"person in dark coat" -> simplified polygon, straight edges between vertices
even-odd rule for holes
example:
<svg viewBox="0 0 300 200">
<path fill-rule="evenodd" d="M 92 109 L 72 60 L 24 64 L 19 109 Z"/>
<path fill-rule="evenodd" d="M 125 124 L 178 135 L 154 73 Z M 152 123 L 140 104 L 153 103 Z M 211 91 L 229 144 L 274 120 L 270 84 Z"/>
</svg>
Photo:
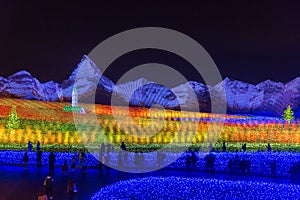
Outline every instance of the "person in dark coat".
<svg viewBox="0 0 300 200">
<path fill-rule="evenodd" d="M 28 170 L 28 165 L 29 159 L 28 154 L 29 153 L 25 152 L 23 157 L 24 167 L 25 172 L 29 171 Z"/>
<path fill-rule="evenodd" d="M 121 145 L 121 149 L 124 151 L 126 151 L 126 146 L 124 142 L 122 142 Z"/>
<path fill-rule="evenodd" d="M 233 174 L 238 174 L 239 173 L 240 165 L 240 161 L 238 155 L 236 155 L 234 160 L 233 161 L 233 167 L 232 165 L 233 170 Z"/>
<path fill-rule="evenodd" d="M 52 151 L 49 156 L 49 172 L 53 174 L 54 172 L 55 159 L 55 155 Z"/>
<path fill-rule="evenodd" d="M 72 156 L 71 163 L 70 168 L 71 166 L 71 176 L 73 176 L 75 172 L 76 162 L 75 156 Z"/>
<path fill-rule="evenodd" d="M 37 152 L 37 166 L 39 169 L 42 165 L 42 152 L 43 151 L 39 150 Z"/>
<path fill-rule="evenodd" d="M 189 169 L 190 169 L 191 163 L 191 155 L 188 153 L 186 156 L 186 168 Z"/>
<path fill-rule="evenodd" d="M 240 163 L 240 170 L 243 176 L 246 174 L 247 164 L 245 159 L 243 158 Z"/>
<path fill-rule="evenodd" d="M 276 178 L 276 160 L 273 160 L 271 163 L 270 167 L 271 169 L 271 176 L 272 178 Z"/>
<path fill-rule="evenodd" d="M 31 152 L 32 150 L 33 145 L 32 145 L 31 141 L 28 141 L 28 152 Z"/>
<path fill-rule="evenodd" d="M 36 149 L 38 151 L 42 150 L 40 148 L 40 142 L 38 140 L 37 144 Z"/>
<path fill-rule="evenodd" d="M 69 200 L 72 200 L 75 192 L 77 192 L 76 184 L 75 183 L 73 179 L 71 178 L 68 183 L 67 190 L 68 195 L 69 193 Z"/>
<path fill-rule="evenodd" d="M 45 179 L 43 185 L 45 186 L 47 198 L 49 199 L 53 199 L 53 188 L 54 178 L 53 180 L 52 176 L 50 172 L 47 177 Z"/>
<path fill-rule="evenodd" d="M 65 178 L 68 178 L 68 166 L 67 161 L 64 161 L 64 163 L 62 167 L 62 176 L 65 181 Z"/>
<path fill-rule="evenodd" d="M 242 146 L 243 153 L 244 152 L 246 152 L 247 147 L 246 149 L 246 144 L 245 142 Z"/>
<path fill-rule="evenodd" d="M 268 152 L 271 152 L 272 150 L 271 145 L 270 147 L 270 143 L 268 143 L 267 148 Z"/>
<path fill-rule="evenodd" d="M 197 151 L 193 151 L 191 157 L 191 161 L 193 168 L 196 168 L 196 164 L 198 160 L 198 158 L 196 152 Z"/>
</svg>

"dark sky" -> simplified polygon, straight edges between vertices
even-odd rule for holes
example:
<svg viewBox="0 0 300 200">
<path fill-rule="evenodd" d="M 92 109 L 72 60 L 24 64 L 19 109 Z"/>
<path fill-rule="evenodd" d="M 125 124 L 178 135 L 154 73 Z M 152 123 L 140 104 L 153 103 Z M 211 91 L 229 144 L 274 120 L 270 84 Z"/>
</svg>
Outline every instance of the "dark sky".
<svg viewBox="0 0 300 200">
<path fill-rule="evenodd" d="M 223 77 L 229 77 L 247 82 L 256 83 L 269 79 L 276 81 L 286 82 L 300 75 L 300 1 L 294 1 L 198 1 L 182 1 L 178 3 L 174 1 L 164 2 L 132 0 L 110 3 L 106 1 L 88 1 L 80 3 L 74 3 L 74 1 L 62 1 L 58 4 L 51 1 L 22 2 L 10 0 L 0 2 L 0 76 L 6 77 L 11 74 L 22 69 L 26 69 L 43 82 L 51 80 L 60 82 L 69 76 L 83 55 L 88 53 L 98 44 L 105 39 L 117 33 L 133 28 L 149 26 L 155 26 L 173 29 L 188 35 L 198 41 L 209 53 L 219 68 Z M 125 55 L 112 64 L 106 75 L 116 81 L 122 72 L 135 65 L 155 61 L 171 65 L 175 68 L 183 70 L 190 80 L 201 80 L 193 72 L 188 65 L 173 55 L 164 56 L 165 52 L 152 51 L 148 52 L 135 52 L 137 54 Z"/>
</svg>

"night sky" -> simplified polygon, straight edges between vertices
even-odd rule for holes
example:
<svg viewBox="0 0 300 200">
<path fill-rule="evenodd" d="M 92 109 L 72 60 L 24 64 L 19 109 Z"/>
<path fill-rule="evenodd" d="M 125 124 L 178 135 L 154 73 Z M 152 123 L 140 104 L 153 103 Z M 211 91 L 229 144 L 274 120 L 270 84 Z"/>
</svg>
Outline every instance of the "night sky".
<svg viewBox="0 0 300 200">
<path fill-rule="evenodd" d="M 269 79 L 276 81 L 287 82 L 300 75 L 300 1 L 294 1 L 222 1 L 218 2 L 212 1 L 190 1 L 155 3 L 157 1 L 138 1 L 132 0 L 113 3 L 107 3 L 110 1 L 92 1 L 83 3 L 74 3 L 74 1 L 62 1 L 58 3 L 39 1 L 35 3 L 22 2 L 10 0 L 0 2 L 0 76 L 6 77 L 22 69 L 27 70 L 42 82 L 52 80 L 60 82 L 68 77 L 81 59 L 84 54 L 88 54 L 95 46 L 107 38 L 122 31 L 138 27 L 153 26 L 169 28 L 179 31 L 197 40 L 209 53 L 217 65 L 223 78 L 227 77 L 252 83 L 256 83 Z M 177 56 L 159 51 L 137 51 L 121 57 L 113 63 L 105 74 L 116 82 L 123 72 L 136 65 L 149 62 L 159 62 L 170 65 L 183 73 L 188 79 L 201 81 L 200 77 L 195 75 L 188 64 Z"/>
</svg>

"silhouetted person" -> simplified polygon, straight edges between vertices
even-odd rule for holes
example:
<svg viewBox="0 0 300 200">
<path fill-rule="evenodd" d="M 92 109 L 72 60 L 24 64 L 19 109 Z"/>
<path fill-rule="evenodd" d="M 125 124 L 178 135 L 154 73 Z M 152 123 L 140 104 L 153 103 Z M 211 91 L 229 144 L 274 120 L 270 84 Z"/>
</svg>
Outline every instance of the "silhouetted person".
<svg viewBox="0 0 300 200">
<path fill-rule="evenodd" d="M 64 163 L 62 167 L 62 173 L 63 179 L 68 178 L 68 166 L 67 161 L 64 161 Z"/>
<path fill-rule="evenodd" d="M 191 163 L 191 159 L 192 161 L 190 153 L 187 153 L 186 158 L 186 168 L 189 169 L 190 169 Z"/>
<path fill-rule="evenodd" d="M 33 145 L 32 145 L 31 141 L 28 141 L 28 150 L 29 152 L 33 150 L 32 149 Z"/>
<path fill-rule="evenodd" d="M 269 153 L 270 151 L 271 153 L 272 149 L 269 143 L 268 142 L 267 149 Z"/>
<path fill-rule="evenodd" d="M 81 171 L 85 174 L 87 173 L 86 159 L 86 158 L 84 155 L 82 159 Z"/>
<path fill-rule="evenodd" d="M 52 151 L 49 156 L 49 171 L 52 175 L 54 173 L 54 169 L 55 159 L 55 155 Z"/>
<path fill-rule="evenodd" d="M 39 169 L 42 165 L 42 152 L 43 151 L 39 150 L 37 152 L 37 166 Z"/>
<path fill-rule="evenodd" d="M 126 151 L 126 146 L 124 142 L 122 142 L 121 145 L 121 149 L 124 151 Z"/>
<path fill-rule="evenodd" d="M 37 144 L 36 149 L 38 151 L 42 150 L 40 148 L 40 142 L 38 140 Z"/>
<path fill-rule="evenodd" d="M 244 152 L 246 152 L 246 144 L 245 142 L 242 146 L 243 153 Z"/>
<path fill-rule="evenodd" d="M 243 158 L 240 163 L 240 170 L 243 176 L 244 175 L 245 175 L 246 170 L 247 166 L 246 160 Z"/>
<path fill-rule="evenodd" d="M 76 165 L 76 161 L 75 156 L 72 156 L 71 163 L 71 173 L 73 176 L 74 172 Z"/>
<path fill-rule="evenodd" d="M 80 149 L 78 153 L 78 157 L 80 168 L 82 166 L 83 154 L 82 149 Z"/>
<path fill-rule="evenodd" d="M 69 193 L 69 200 L 72 200 L 75 192 L 77 192 L 76 184 L 75 183 L 73 179 L 71 178 L 68 183 L 67 190 L 68 195 Z"/>
<path fill-rule="evenodd" d="M 238 155 L 236 155 L 234 160 L 233 161 L 233 172 L 234 174 L 238 174 L 240 167 L 240 161 L 238 157 Z"/>
<path fill-rule="evenodd" d="M 222 151 L 222 152 L 226 152 L 226 146 L 225 142 L 223 142 Z"/>
<path fill-rule="evenodd" d="M 276 177 L 276 160 L 273 160 L 270 167 L 271 169 L 271 177 L 274 178 Z"/>
<path fill-rule="evenodd" d="M 208 171 L 213 173 L 214 171 L 215 160 L 215 156 L 211 153 L 205 157 L 206 166 L 208 167 Z"/>
<path fill-rule="evenodd" d="M 198 160 L 197 156 L 195 151 L 193 151 L 191 157 L 191 161 L 193 168 L 196 168 L 196 164 Z"/>
<path fill-rule="evenodd" d="M 52 199 L 53 197 L 53 190 L 52 186 L 53 188 L 54 178 L 53 180 L 52 175 L 50 172 L 47 177 L 45 179 L 43 185 L 44 185 L 46 190 L 46 194 L 48 198 L 48 199 Z"/>
<path fill-rule="evenodd" d="M 98 163 L 98 168 L 99 172 L 102 172 L 103 168 L 103 164 L 100 160 Z"/>
<path fill-rule="evenodd" d="M 25 172 L 29 171 L 28 170 L 28 165 L 29 159 L 28 154 L 29 153 L 25 152 L 23 157 L 24 167 Z"/>
<path fill-rule="evenodd" d="M 83 167 L 86 161 L 86 155 L 85 151 L 82 151 L 81 161 L 81 165 L 83 165 L 80 167 Z"/>
</svg>

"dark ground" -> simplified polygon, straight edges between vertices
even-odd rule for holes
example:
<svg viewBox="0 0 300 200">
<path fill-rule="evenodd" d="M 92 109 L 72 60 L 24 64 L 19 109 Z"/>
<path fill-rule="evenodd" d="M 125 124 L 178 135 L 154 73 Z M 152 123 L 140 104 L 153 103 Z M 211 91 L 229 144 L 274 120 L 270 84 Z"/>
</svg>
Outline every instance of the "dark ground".
<svg viewBox="0 0 300 200">
<path fill-rule="evenodd" d="M 86 176 L 77 169 L 75 170 L 75 180 L 79 192 L 76 195 L 74 199 L 87 200 L 91 198 L 100 188 L 118 181 L 149 176 L 174 176 L 191 177 L 208 178 L 229 179 L 228 174 L 217 174 L 213 175 L 206 173 L 194 171 L 191 171 L 163 169 L 158 171 L 142 174 L 135 174 L 120 172 L 112 169 L 108 170 L 104 169 L 102 173 L 95 169 L 88 169 Z M 37 169 L 36 167 L 29 167 L 28 173 L 24 172 L 24 167 L 6 166 L 0 166 L 0 200 L 15 200 L 19 199 L 26 200 L 33 200 L 37 199 L 37 195 L 48 172 L 48 168 Z M 68 199 L 66 191 L 67 189 L 67 181 L 62 179 L 61 169 L 56 167 L 54 177 L 54 194 L 57 200 L 61 200 Z M 232 179 L 260 181 L 275 181 L 279 183 L 289 183 L 289 179 L 280 179 L 272 180 L 267 177 L 262 177 L 248 176 L 244 177 L 236 176 Z"/>
</svg>

